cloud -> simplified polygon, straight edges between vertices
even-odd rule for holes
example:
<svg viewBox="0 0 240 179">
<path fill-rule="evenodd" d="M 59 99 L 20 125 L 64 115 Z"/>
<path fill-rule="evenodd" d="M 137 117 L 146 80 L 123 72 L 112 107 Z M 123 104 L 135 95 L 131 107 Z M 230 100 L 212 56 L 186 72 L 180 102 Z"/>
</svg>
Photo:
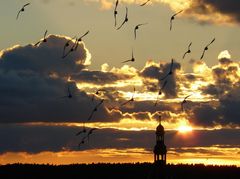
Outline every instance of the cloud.
<svg viewBox="0 0 240 179">
<path fill-rule="evenodd" d="M 40 43 L 39 46 L 28 45 L 23 47 L 17 46 L 2 51 L 0 54 L 2 54 L 0 58 L 1 62 L 1 69 L 5 72 L 13 71 L 13 70 L 17 71 L 33 73 L 40 73 L 46 75 L 56 74 L 56 76 L 65 77 L 74 73 L 81 71 L 85 67 L 85 63 L 89 63 L 89 59 L 91 56 L 87 49 L 85 47 L 83 43 L 79 43 L 79 47 L 76 52 L 72 53 L 64 60 L 62 59 L 63 47 L 68 39 L 62 36 L 50 35 L 47 39 L 47 43 Z M 70 46 L 73 46 L 74 42 L 71 41 Z"/>
<path fill-rule="evenodd" d="M 229 112 L 239 106 L 239 90 L 240 72 L 239 63 L 227 58 L 220 58 L 218 64 L 212 67 L 208 67 L 204 61 L 192 61 L 193 69 L 193 73 L 187 73 L 182 70 L 180 64 L 174 60 L 173 69 L 173 74 L 166 78 L 167 84 L 162 91 L 162 95 L 158 95 L 159 88 L 164 84 L 163 77 L 169 73 L 171 62 L 161 62 L 147 61 L 144 67 L 141 70 L 125 65 L 119 68 L 114 67 L 110 68 L 108 64 L 103 64 L 100 70 L 88 70 L 91 55 L 85 47 L 84 43 L 80 43 L 77 51 L 72 53 L 64 59 L 61 58 L 63 47 L 66 42 L 69 38 L 62 36 L 52 35 L 47 38 L 47 43 L 40 43 L 39 46 L 28 45 L 23 47 L 17 46 L 2 51 L 0 58 L 0 123 L 44 122 L 82 122 L 86 120 L 100 99 L 104 98 L 105 100 L 94 115 L 90 122 L 118 122 L 122 120 L 155 121 L 157 115 L 160 111 L 163 115 L 163 120 L 168 123 L 172 122 L 171 128 L 176 127 L 181 124 L 181 120 L 196 126 L 210 127 L 213 128 L 217 126 L 228 127 L 236 127 L 240 125 L 238 121 L 239 115 L 239 111 Z M 185 111 L 181 111 L 181 102 L 187 95 L 191 95 L 184 106 Z M 122 106 L 120 105 L 132 98 L 133 92 L 133 86 L 135 86 L 134 101 Z M 66 96 L 68 92 L 68 85 L 73 95 L 73 99 L 60 98 Z M 97 89 L 106 90 L 95 96 L 95 100 L 92 102 L 92 97 Z M 154 105 L 158 96 L 158 104 Z"/>
<path fill-rule="evenodd" d="M 86 120 L 96 104 L 91 102 L 91 96 L 87 95 L 86 92 L 77 89 L 75 82 L 68 82 L 68 79 L 77 74 L 88 66 L 90 55 L 83 43 L 79 44 L 77 51 L 71 53 L 64 59 L 61 58 L 64 45 L 68 39 L 67 37 L 52 35 L 47 38 L 47 43 L 40 43 L 39 46 L 28 45 L 23 47 L 18 46 L 1 51 L 0 62 L 0 99 L 0 123 L 41 122 L 39 121 L 52 122 L 65 122 L 70 121 L 81 122 Z M 93 121 L 103 120 L 119 120 L 120 114 L 119 112 L 110 113 L 104 105 L 99 107 L 98 114 L 99 118 L 93 118 Z M 61 98 L 68 94 L 68 85 L 73 96 L 73 99 Z M 72 41 L 69 46 L 74 45 Z"/>
<path fill-rule="evenodd" d="M 173 74 L 168 76 L 166 79 L 167 80 L 160 80 L 162 79 L 168 74 L 170 70 L 171 62 L 167 63 L 163 63 L 157 64 L 152 61 L 148 61 L 143 69 L 140 73 L 141 76 L 144 77 L 144 82 L 146 86 L 147 90 L 155 91 L 155 92 L 159 90 L 163 85 L 165 81 L 167 81 L 167 85 L 163 88 L 162 92 L 164 93 L 166 98 L 170 98 L 177 97 L 177 91 L 178 93 L 177 87 L 178 89 L 177 80 L 177 71 L 180 70 L 180 65 L 178 62 L 174 62 L 172 70 L 173 72 Z M 158 82 L 158 84 L 156 84 L 152 83 L 152 80 L 149 81 L 148 79 L 156 79 Z"/>
<path fill-rule="evenodd" d="M 120 80 L 125 80 L 131 77 L 129 75 L 113 73 L 113 72 L 94 71 L 92 71 L 84 70 L 79 73 L 74 75 L 73 74 L 71 79 L 79 83 L 83 82 L 91 84 L 91 83 L 97 85 L 104 85 L 114 83 Z"/>
<path fill-rule="evenodd" d="M 72 151 L 96 149 L 109 149 L 113 148 L 120 149 L 143 148 L 151 152 L 155 144 L 155 131 L 125 131 L 113 129 L 98 129 L 90 136 L 90 140 L 83 145 L 80 149 L 77 146 L 83 135 L 79 136 L 74 135 L 80 130 L 79 127 L 58 126 L 22 125 L 11 124 L 9 125 L 0 125 L 0 153 L 11 152 L 20 152 L 37 153 L 47 151 L 57 152 L 64 151 Z M 166 144 L 169 149 L 184 147 L 196 147 L 200 146 L 204 147 L 219 146 L 239 146 L 239 142 L 237 136 L 239 136 L 239 130 L 233 130 L 221 129 L 223 130 L 194 131 L 187 136 L 183 136 L 176 131 L 166 131 L 165 140 L 166 138 Z"/>
<path fill-rule="evenodd" d="M 240 14 L 237 7 L 239 7 L 240 6 L 240 2 L 239 1 L 231 0 L 194 0 L 196 1 L 187 0 L 184 5 L 183 3 L 182 9 L 184 9 L 184 16 L 191 18 L 193 18 L 193 17 L 202 23 L 227 24 L 231 24 L 238 23 L 240 22 Z M 181 6 L 169 0 L 165 0 L 165 2 L 169 4 L 175 11 L 179 10 Z M 177 0 L 177 2 L 181 3 L 183 1 L 181 0 Z"/>
<path fill-rule="evenodd" d="M 211 72 L 212 70 L 212 78 L 211 82 L 206 86 L 202 87 L 202 92 L 206 94 L 211 95 L 216 97 L 217 101 L 210 103 L 200 105 L 193 109 L 193 122 L 198 125 L 208 126 L 221 125 L 234 125 L 239 126 L 240 124 L 238 120 L 237 120 L 240 116 L 239 110 L 237 110 L 240 104 L 240 100 L 239 89 L 240 85 L 239 64 L 231 60 L 226 58 L 221 58 L 223 59 L 219 59 L 219 64 L 212 67 Z"/>
<path fill-rule="evenodd" d="M 240 2 L 235 0 L 181 0 L 152 0 L 150 4 L 165 4 L 169 5 L 172 10 L 176 12 L 181 11 L 179 10 L 183 10 L 185 11 L 181 14 L 178 15 L 181 16 L 194 19 L 193 18 L 201 23 L 227 24 L 235 24 L 240 22 L 240 14 L 238 8 L 240 6 Z M 101 9 L 112 9 L 115 2 L 114 0 L 97 0 L 93 2 L 97 2 L 101 4 Z M 130 0 L 122 0 L 120 4 L 121 6 L 121 3 L 126 4 L 134 4 L 138 5 L 146 1 L 142 0 L 138 0 L 136 1 Z"/>
</svg>

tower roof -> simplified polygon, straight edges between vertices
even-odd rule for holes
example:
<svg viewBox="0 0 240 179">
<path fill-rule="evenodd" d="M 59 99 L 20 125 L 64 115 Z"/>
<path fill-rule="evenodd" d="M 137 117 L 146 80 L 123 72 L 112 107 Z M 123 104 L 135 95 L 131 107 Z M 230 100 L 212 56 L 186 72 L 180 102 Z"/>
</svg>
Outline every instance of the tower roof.
<svg viewBox="0 0 240 179">
<path fill-rule="evenodd" d="M 156 130 L 156 134 L 160 135 L 164 135 L 164 128 L 161 124 L 161 123 L 157 126 Z"/>
</svg>

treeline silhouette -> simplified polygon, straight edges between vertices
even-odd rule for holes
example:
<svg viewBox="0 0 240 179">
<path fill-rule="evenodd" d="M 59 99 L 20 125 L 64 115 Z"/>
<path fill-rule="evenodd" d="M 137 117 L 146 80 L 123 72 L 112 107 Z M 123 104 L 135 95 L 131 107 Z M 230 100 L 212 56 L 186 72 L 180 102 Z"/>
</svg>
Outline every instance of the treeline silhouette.
<svg viewBox="0 0 240 179">
<path fill-rule="evenodd" d="M 105 164 L 82 164 L 60 165 L 52 165 L 30 164 L 18 164 L 0 165 L 0 179 L 13 178 L 42 178 L 40 179 L 50 178 L 54 179 L 59 178 L 79 178 L 96 179 L 94 178 L 103 179 L 109 178 L 113 179 L 117 178 L 126 179 L 139 179 L 160 178 L 153 174 L 157 169 L 159 173 L 162 169 L 151 163 L 121 164 Z M 202 164 L 191 165 L 179 164 L 178 165 L 168 164 L 164 170 L 166 174 L 164 178 L 173 179 L 210 179 L 236 179 L 240 178 L 240 168 L 235 166 L 206 166 Z"/>
</svg>

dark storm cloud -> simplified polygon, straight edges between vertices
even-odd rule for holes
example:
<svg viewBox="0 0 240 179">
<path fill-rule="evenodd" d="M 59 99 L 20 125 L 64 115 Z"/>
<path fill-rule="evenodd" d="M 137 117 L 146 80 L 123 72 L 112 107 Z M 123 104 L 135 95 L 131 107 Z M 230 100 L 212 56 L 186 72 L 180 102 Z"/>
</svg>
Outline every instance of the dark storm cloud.
<svg viewBox="0 0 240 179">
<path fill-rule="evenodd" d="M 150 83 L 147 80 L 143 82 L 146 84 L 146 88 L 149 90 L 154 91 L 158 91 L 164 83 L 164 80 L 160 80 L 163 78 L 169 73 L 170 69 L 171 63 L 161 64 L 160 62 L 159 66 L 152 65 L 144 68 L 140 73 L 140 77 L 141 76 L 144 78 L 157 79 L 158 81 L 158 85 Z M 167 84 L 163 90 L 161 91 L 165 94 L 166 98 L 173 98 L 177 96 L 178 90 L 177 79 L 176 75 L 176 71 L 180 69 L 180 64 L 176 62 L 174 62 L 173 69 L 172 68 L 173 73 L 174 74 L 170 75 L 166 78 L 167 82 Z"/>
<path fill-rule="evenodd" d="M 131 78 L 130 77 L 129 75 L 119 74 L 110 72 L 94 71 L 90 71 L 84 70 L 79 73 L 72 76 L 72 80 L 73 80 L 80 83 L 83 82 L 89 83 L 92 84 L 101 85 L 106 84 L 113 83 L 119 80 L 123 80 Z"/>
<path fill-rule="evenodd" d="M 38 153 L 44 151 L 52 151 L 56 152 L 66 150 L 77 150 L 98 149 L 102 149 L 115 148 L 119 149 L 134 148 L 145 148 L 151 152 L 155 144 L 155 131 L 123 131 L 112 129 L 100 129 L 95 131 L 90 137 L 89 143 L 84 144 L 81 149 L 78 149 L 77 146 L 83 136 L 75 136 L 76 132 L 80 131 L 79 127 L 50 126 L 29 126 L 10 124 L 12 125 L 0 125 L 0 153 L 9 152 L 19 152 Z M 214 130 L 212 131 L 194 131 L 192 135 L 193 136 L 183 137 L 175 131 L 166 131 L 166 144 L 168 148 L 193 147 L 207 147 L 215 145 L 226 146 L 239 146 L 239 140 L 236 136 L 240 136 L 240 130 Z"/>
<path fill-rule="evenodd" d="M 217 12 L 223 15 L 230 17 L 230 18 L 227 23 L 231 23 L 235 22 L 239 23 L 240 21 L 240 13 L 239 9 L 240 5 L 240 1 L 236 0 L 194 0 L 196 1 L 191 1 L 191 3 L 190 8 L 185 11 L 186 13 L 186 15 L 188 15 L 192 13 L 199 15 L 203 15 L 210 16 L 214 13 Z M 213 19 L 208 19 L 213 22 L 216 21 L 218 20 L 213 17 Z M 201 21 L 205 21 L 207 19 L 200 19 Z"/>
<path fill-rule="evenodd" d="M 96 104 L 99 100 L 95 100 L 95 104 L 91 100 L 91 96 L 89 96 L 83 91 L 79 91 L 76 86 L 75 82 L 67 82 L 68 78 L 85 68 L 84 64 L 87 58 L 87 51 L 82 43 L 80 43 L 77 50 L 64 59 L 61 58 L 63 47 L 67 40 L 63 37 L 52 35 L 47 38 L 47 43 L 42 43 L 37 47 L 30 45 L 22 47 L 16 47 L 11 49 L 5 50 L 0 58 L 0 123 L 42 122 L 68 122 L 72 121 L 76 122 L 85 121 L 88 117 Z M 119 120 L 120 116 L 119 112 L 108 113 L 103 103 L 97 111 L 97 118 L 94 114 L 92 121 L 108 121 Z M 68 85 L 73 96 L 73 99 L 63 98 L 61 97 L 68 95 Z M 71 42 L 70 46 L 74 44 Z"/>
</svg>

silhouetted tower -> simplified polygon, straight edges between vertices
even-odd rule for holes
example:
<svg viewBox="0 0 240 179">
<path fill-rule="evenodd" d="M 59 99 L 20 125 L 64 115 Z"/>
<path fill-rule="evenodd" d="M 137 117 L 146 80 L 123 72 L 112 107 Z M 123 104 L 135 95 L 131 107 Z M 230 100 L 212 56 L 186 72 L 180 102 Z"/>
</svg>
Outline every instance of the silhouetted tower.
<svg viewBox="0 0 240 179">
<path fill-rule="evenodd" d="M 159 124 L 156 129 L 156 144 L 154 148 L 154 163 L 159 165 L 164 166 L 166 165 L 166 156 L 167 152 L 166 145 L 164 143 L 164 137 L 165 131 L 164 133 L 164 128 L 161 124 L 161 116 L 159 116 Z"/>
</svg>

